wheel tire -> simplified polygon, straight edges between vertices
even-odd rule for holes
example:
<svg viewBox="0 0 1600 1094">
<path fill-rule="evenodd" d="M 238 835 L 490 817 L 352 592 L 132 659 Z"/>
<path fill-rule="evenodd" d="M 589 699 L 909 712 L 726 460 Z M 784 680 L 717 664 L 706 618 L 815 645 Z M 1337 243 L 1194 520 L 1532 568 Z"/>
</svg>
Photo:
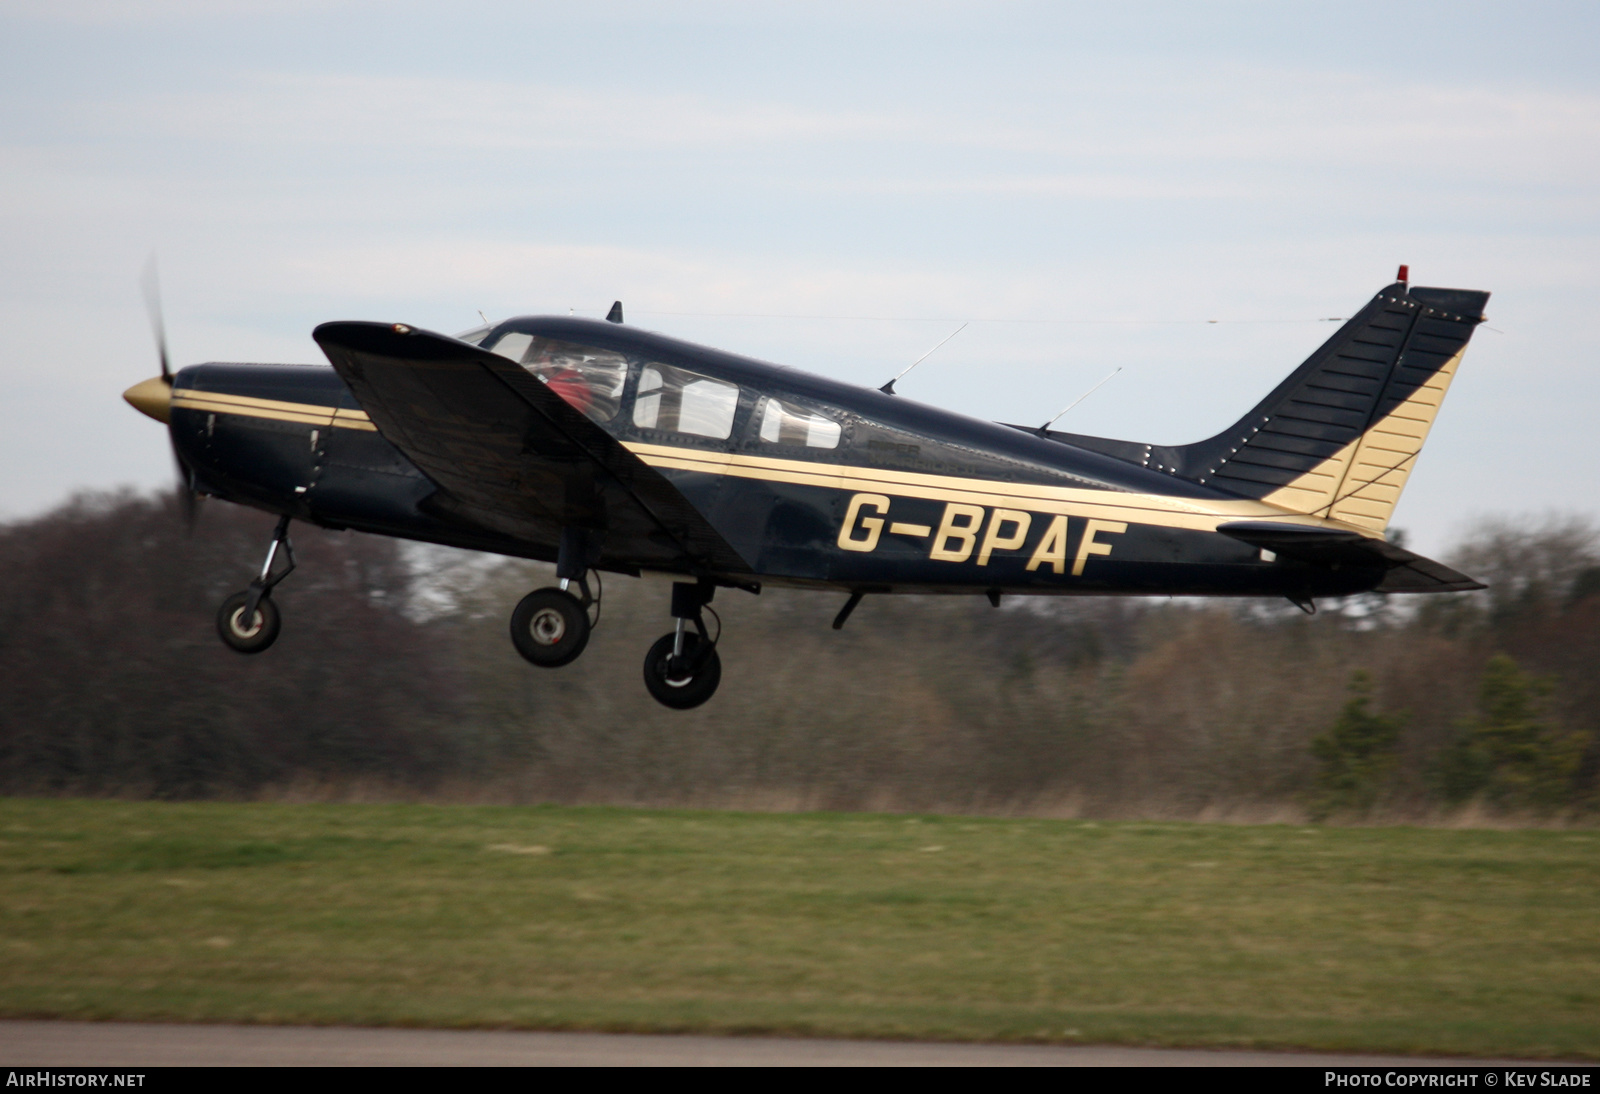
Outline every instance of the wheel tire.
<svg viewBox="0 0 1600 1094">
<path fill-rule="evenodd" d="M 259 600 L 251 625 L 246 626 L 243 618 L 249 595 L 247 591 L 234 594 L 225 600 L 218 611 L 216 622 L 219 636 L 228 647 L 242 654 L 255 654 L 263 651 L 272 645 L 279 635 L 281 627 L 281 616 L 270 595 L 264 594 Z"/>
<path fill-rule="evenodd" d="M 521 656 L 534 665 L 546 668 L 560 667 L 573 661 L 582 653 L 590 637 L 591 625 L 588 613 L 576 598 L 560 589 L 544 588 L 529 594 L 519 602 L 511 616 L 510 629 L 512 642 Z"/>
<path fill-rule="evenodd" d="M 684 660 L 693 667 L 686 674 L 681 665 L 675 669 L 671 663 L 675 634 L 667 634 L 652 645 L 644 660 L 644 679 L 651 696 L 671 709 L 689 709 L 701 705 L 712 697 L 720 683 L 720 658 L 715 648 L 694 632 L 687 632 L 684 637 Z"/>
</svg>

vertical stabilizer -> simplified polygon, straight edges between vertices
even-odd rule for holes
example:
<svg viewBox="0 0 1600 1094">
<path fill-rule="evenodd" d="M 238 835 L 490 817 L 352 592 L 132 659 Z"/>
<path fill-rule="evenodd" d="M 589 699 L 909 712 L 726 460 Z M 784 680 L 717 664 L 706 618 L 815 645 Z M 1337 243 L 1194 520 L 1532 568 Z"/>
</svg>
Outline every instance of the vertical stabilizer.
<svg viewBox="0 0 1600 1094">
<path fill-rule="evenodd" d="M 1209 440 L 1170 450 L 1172 469 L 1180 475 L 1301 513 L 1336 519 L 1381 534 L 1387 526 L 1489 295 L 1485 292 L 1408 286 L 1398 281 L 1382 291 L 1241 421 Z"/>
<path fill-rule="evenodd" d="M 1490 294 L 1480 291 L 1408 286 L 1402 266 L 1400 280 L 1386 287 L 1241 420 L 1210 439 L 1185 446 L 1160 446 L 1053 431 L 1041 433 L 1053 439 L 1278 506 L 1290 512 L 1334 519 L 1382 536 L 1411 472 Z"/>
</svg>

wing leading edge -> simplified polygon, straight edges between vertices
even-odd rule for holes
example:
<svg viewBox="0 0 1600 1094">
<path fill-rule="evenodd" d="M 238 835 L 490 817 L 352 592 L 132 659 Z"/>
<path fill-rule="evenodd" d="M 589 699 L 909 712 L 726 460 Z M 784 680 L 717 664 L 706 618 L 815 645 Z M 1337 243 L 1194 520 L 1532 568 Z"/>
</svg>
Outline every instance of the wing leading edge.
<svg viewBox="0 0 1600 1094">
<path fill-rule="evenodd" d="M 591 563 L 630 570 L 642 565 L 703 574 L 746 574 L 751 568 L 671 483 L 521 367 L 508 360 L 452 338 L 404 326 L 362 322 L 336 322 L 319 325 L 312 334 L 379 431 L 441 489 L 431 504 L 448 515 L 538 544 L 555 545 L 564 526 L 592 531 Z"/>
</svg>

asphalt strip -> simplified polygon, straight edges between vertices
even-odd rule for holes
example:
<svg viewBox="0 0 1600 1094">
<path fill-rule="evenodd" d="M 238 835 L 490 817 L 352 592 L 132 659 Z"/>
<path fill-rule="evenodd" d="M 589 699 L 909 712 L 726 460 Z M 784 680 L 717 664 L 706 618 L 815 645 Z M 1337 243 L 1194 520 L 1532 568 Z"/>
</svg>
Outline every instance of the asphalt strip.
<svg viewBox="0 0 1600 1094">
<path fill-rule="evenodd" d="M 35 1021 L 0 1021 L 0 1067 L 332 1066 L 840 1066 L 1304 1066 L 1308 1067 L 1527 1066 L 1533 1061 L 1092 1046 L 1042 1046 L 807 1039 L 542 1032 Z"/>
</svg>

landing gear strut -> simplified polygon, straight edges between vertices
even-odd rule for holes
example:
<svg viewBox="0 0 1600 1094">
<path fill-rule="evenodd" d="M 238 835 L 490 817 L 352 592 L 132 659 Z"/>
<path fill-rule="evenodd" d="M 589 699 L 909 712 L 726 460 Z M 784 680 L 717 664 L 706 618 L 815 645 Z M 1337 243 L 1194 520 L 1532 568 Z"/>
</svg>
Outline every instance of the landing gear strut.
<svg viewBox="0 0 1600 1094">
<path fill-rule="evenodd" d="M 224 643 L 235 651 L 245 654 L 259 653 L 271 646 L 278 636 L 281 628 L 281 616 L 270 596 L 272 589 L 293 571 L 296 565 L 292 543 L 288 537 L 289 515 L 283 515 L 278 522 L 260 574 L 245 591 L 234 594 L 224 601 L 217 615 L 218 633 Z M 281 544 L 289 565 L 274 576 L 272 570 Z"/>
<path fill-rule="evenodd" d="M 522 658 L 539 667 L 554 668 L 571 663 L 584 651 L 594 625 L 598 620 L 599 598 L 591 595 L 588 583 L 588 541 L 583 529 L 565 528 L 562 533 L 557 563 L 560 588 L 543 588 L 530 593 L 519 602 L 511 616 L 510 631 L 513 644 Z M 589 615 L 591 608 L 597 613 L 594 619 Z"/>
<path fill-rule="evenodd" d="M 644 679 L 651 696 L 670 709 L 689 709 L 705 703 L 715 692 L 720 682 L 720 658 L 716 650 L 717 639 L 708 635 L 702 612 L 714 596 L 715 586 L 709 582 L 690 583 L 678 582 L 673 585 L 671 610 L 676 622 L 675 630 L 652 645 L 644 660 Z M 694 625 L 694 633 L 687 630 L 690 623 Z"/>
</svg>

